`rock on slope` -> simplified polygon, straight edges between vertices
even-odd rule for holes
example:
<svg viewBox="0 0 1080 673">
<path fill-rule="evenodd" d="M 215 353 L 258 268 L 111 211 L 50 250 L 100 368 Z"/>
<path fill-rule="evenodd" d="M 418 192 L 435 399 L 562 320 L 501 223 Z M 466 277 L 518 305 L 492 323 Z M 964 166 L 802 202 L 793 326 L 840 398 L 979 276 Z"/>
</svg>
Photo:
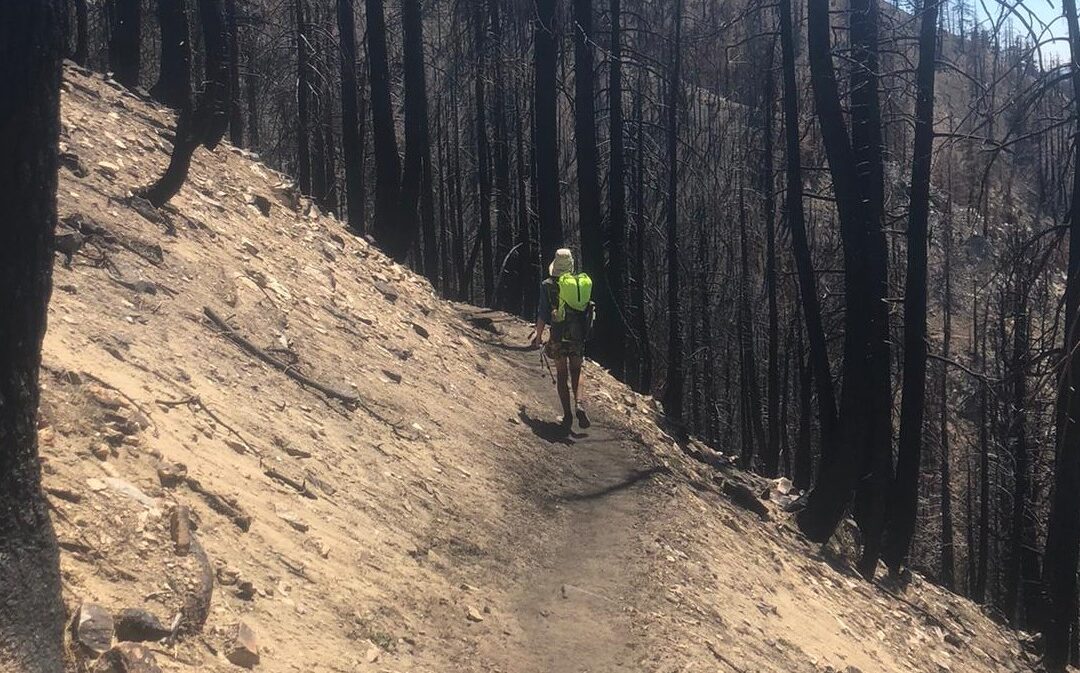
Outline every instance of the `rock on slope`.
<svg viewBox="0 0 1080 673">
<path fill-rule="evenodd" d="M 157 213 L 128 196 L 164 169 L 173 116 L 98 76 L 69 67 L 63 101 L 60 243 L 44 357 L 41 441 L 46 483 L 55 511 L 67 603 L 73 614 L 148 610 L 124 622 L 124 638 L 149 621 L 150 651 L 163 671 L 227 671 L 244 664 L 265 671 L 556 671 L 527 652 L 530 605 L 514 599 L 548 560 L 551 541 L 571 535 L 565 506 L 548 497 L 554 484 L 590 478 L 575 467 L 576 448 L 538 438 L 518 419 L 549 414 L 554 402 L 546 374 L 505 345 L 526 340 L 527 326 L 497 313 L 470 321 L 480 310 L 439 300 L 428 283 L 399 266 L 296 195 L 284 177 L 230 146 L 196 154 L 189 182 L 169 207 Z M 612 608 L 625 615 L 632 670 L 828 671 L 1026 671 L 1014 637 L 985 619 L 974 606 L 919 580 L 899 599 L 825 560 L 800 540 L 786 516 L 767 505 L 768 521 L 730 503 L 721 482 L 760 484 L 733 472 L 722 474 L 686 457 L 656 425 L 653 405 L 601 374 L 590 380 L 590 399 L 608 431 L 655 470 L 640 491 L 641 516 L 623 532 L 625 555 L 613 564 Z M 623 587 L 620 568 L 649 581 Z M 575 670 L 606 670 L 599 661 L 581 661 Z M 325 391 L 296 381 L 289 373 L 323 384 Z M 90 622 L 85 639 L 102 649 Z"/>
</svg>

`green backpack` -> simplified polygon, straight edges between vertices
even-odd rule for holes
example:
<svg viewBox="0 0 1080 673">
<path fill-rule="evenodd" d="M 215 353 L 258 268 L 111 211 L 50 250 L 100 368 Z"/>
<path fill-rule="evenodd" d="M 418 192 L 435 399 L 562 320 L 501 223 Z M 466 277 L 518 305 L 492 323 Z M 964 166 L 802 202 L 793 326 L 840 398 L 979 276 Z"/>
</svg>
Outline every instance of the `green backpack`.
<svg viewBox="0 0 1080 673">
<path fill-rule="evenodd" d="M 562 323 L 565 329 L 561 330 L 563 340 L 584 342 L 589 337 L 595 317 L 595 305 L 591 300 L 593 282 L 587 273 L 564 273 L 557 278 L 558 302 L 555 311 L 555 319 L 557 323 Z"/>
</svg>

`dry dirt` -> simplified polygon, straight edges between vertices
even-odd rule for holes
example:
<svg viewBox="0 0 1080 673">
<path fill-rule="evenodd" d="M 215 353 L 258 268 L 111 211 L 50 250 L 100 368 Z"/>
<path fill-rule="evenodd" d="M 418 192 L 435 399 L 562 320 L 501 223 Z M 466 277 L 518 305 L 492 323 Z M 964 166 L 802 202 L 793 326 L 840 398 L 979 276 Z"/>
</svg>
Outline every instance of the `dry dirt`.
<svg viewBox="0 0 1080 673">
<path fill-rule="evenodd" d="M 49 329 L 44 348 L 42 454 L 63 553 L 62 570 L 69 609 L 91 600 L 109 609 L 148 608 L 168 626 L 182 609 L 189 623 L 200 571 L 198 554 L 177 555 L 169 529 L 174 508 L 188 506 L 216 583 L 202 632 L 150 646 L 163 671 L 228 671 L 227 634 L 242 619 L 258 636 L 261 671 L 484 671 L 564 673 L 618 671 L 820 672 L 853 666 L 864 673 L 1030 671 L 1014 635 L 985 618 L 974 605 L 916 578 L 902 597 L 856 578 L 844 560 L 829 560 L 798 537 L 788 516 L 766 501 L 767 521 L 722 495 L 724 482 L 762 489 L 762 481 L 690 459 L 658 426 L 655 406 L 588 363 L 586 387 L 595 425 L 566 439 L 552 432 L 557 406 L 553 386 L 536 353 L 523 348 L 529 328 L 512 317 L 438 299 L 429 285 L 296 196 L 287 179 L 228 145 L 197 154 L 189 182 L 170 207 L 158 213 L 127 201 L 128 193 L 158 176 L 166 161 L 172 114 L 96 76 L 68 68 L 63 104 L 62 236 L 78 226 L 87 237 L 61 239 L 76 251 L 70 264 L 58 253 Z M 206 307 L 253 345 L 349 401 L 344 402 L 304 385 L 241 348 L 207 318 Z M 184 464 L 189 480 L 166 488 L 158 476 L 162 464 Z"/>
</svg>

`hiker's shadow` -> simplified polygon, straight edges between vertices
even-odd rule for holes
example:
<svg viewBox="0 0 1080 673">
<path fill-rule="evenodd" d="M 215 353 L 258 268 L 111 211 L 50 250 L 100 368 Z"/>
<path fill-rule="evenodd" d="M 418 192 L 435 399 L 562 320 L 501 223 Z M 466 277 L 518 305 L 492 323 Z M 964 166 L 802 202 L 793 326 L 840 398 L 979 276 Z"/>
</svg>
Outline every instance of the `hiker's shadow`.
<svg viewBox="0 0 1080 673">
<path fill-rule="evenodd" d="M 567 445 L 574 445 L 574 440 L 588 437 L 586 433 L 574 433 L 571 429 L 564 426 L 562 424 L 531 417 L 522 406 L 519 410 L 519 419 L 532 430 L 536 436 L 548 442 Z"/>
</svg>

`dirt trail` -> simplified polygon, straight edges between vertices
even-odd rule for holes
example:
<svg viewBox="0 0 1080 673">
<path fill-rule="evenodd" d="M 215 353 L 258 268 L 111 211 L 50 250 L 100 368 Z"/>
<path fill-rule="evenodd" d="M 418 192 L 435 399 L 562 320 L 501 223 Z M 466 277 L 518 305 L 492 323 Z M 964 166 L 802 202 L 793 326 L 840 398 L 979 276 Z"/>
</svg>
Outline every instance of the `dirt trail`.
<svg viewBox="0 0 1080 673">
<path fill-rule="evenodd" d="M 552 532 L 540 549 L 531 551 L 531 577 L 521 583 L 509 602 L 521 631 L 517 642 L 496 659 L 508 670 L 524 673 L 555 671 L 569 673 L 638 670 L 640 635 L 635 633 L 634 611 L 648 601 L 644 589 L 650 560 L 639 540 L 655 511 L 650 505 L 652 477 L 661 471 L 638 443 L 622 436 L 600 406 L 591 407 L 592 426 L 583 430 L 576 424 L 568 437 L 554 421 L 559 406 L 549 373 L 544 372 L 535 351 L 512 351 L 508 358 L 523 372 L 519 382 L 523 396 L 543 405 L 536 409 L 522 409 L 520 417 L 536 443 L 553 445 L 555 463 L 544 478 L 550 479 L 540 496 Z M 590 386 L 589 368 L 587 364 L 582 386 Z M 513 332 L 511 338 L 524 336 Z"/>
</svg>

